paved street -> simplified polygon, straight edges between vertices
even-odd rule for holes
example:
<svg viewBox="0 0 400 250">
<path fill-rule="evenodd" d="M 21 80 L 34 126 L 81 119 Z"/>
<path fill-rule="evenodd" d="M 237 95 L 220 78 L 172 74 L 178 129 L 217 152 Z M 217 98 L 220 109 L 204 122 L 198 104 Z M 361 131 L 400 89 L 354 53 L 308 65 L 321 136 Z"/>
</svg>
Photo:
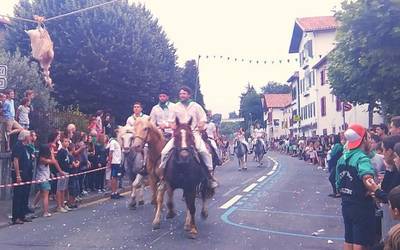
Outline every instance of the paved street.
<svg viewBox="0 0 400 250">
<path fill-rule="evenodd" d="M 341 249 L 343 230 L 340 211 L 340 200 L 327 197 L 330 187 L 327 178 L 327 173 L 297 159 L 271 152 L 267 155 L 277 162 L 264 158 L 264 167 L 258 168 L 249 156 L 248 172 L 238 172 L 236 161 L 231 161 L 218 169 L 217 176 L 221 184 L 213 201 L 209 204 L 210 216 L 206 221 L 202 221 L 198 211 L 197 220 L 199 232 L 198 238 L 194 240 L 187 239 L 183 230 L 184 216 L 184 204 L 181 200 L 182 193 L 178 191 L 174 196 L 179 216 L 171 220 L 163 220 L 160 231 L 152 231 L 153 206 L 149 204 L 148 194 L 146 204 L 135 211 L 127 209 L 128 197 L 118 201 L 103 200 L 67 214 L 57 214 L 50 218 L 38 218 L 32 223 L 0 229 L 0 249 L 160 249 L 315 249 Z M 334 241 L 330 245 L 327 241 Z M 313 236 L 313 231 L 318 234 Z"/>
</svg>

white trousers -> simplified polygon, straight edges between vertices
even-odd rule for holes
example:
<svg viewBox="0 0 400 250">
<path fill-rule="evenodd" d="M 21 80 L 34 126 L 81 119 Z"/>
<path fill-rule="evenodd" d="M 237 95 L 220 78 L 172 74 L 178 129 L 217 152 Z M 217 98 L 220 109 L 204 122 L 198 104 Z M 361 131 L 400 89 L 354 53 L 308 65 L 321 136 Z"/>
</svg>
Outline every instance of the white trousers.
<svg viewBox="0 0 400 250">
<path fill-rule="evenodd" d="M 212 171 L 213 169 L 212 160 L 212 156 L 208 151 L 205 144 L 199 133 L 194 133 L 194 141 L 196 149 L 202 158 L 202 159 L 209 170 Z M 163 149 L 161 153 L 161 161 L 160 168 L 165 168 L 166 163 L 168 159 L 168 155 L 171 150 L 173 149 L 174 145 L 174 138 L 171 138 L 168 142 Z"/>
</svg>

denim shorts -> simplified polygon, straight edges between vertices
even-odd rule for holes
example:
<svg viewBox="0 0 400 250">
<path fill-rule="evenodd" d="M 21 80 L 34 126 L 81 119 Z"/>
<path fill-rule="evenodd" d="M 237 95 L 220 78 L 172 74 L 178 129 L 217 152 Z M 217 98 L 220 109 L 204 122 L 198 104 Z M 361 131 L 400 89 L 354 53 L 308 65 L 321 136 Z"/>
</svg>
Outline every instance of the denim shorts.
<svg viewBox="0 0 400 250">
<path fill-rule="evenodd" d="M 46 182 L 42 182 L 38 184 L 40 190 L 47 190 L 47 191 L 51 190 L 51 186 L 49 182 L 50 181 L 44 181 Z"/>
<path fill-rule="evenodd" d="M 121 174 L 121 168 L 120 164 L 112 164 L 111 167 L 111 177 L 119 177 Z"/>
</svg>

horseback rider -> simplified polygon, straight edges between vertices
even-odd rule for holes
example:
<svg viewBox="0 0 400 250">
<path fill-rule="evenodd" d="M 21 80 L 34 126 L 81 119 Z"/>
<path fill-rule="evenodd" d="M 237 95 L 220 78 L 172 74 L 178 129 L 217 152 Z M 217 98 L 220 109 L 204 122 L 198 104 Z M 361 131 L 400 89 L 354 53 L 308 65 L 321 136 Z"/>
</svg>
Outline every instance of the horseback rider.
<svg viewBox="0 0 400 250">
<path fill-rule="evenodd" d="M 247 152 L 249 152 L 249 145 L 247 141 L 246 141 L 244 129 L 243 128 L 239 128 L 239 129 L 235 136 L 234 149 L 235 151 L 236 147 L 236 141 L 238 141 L 240 142 L 245 146 L 246 150 L 245 158 L 245 162 L 247 162 Z"/>
<path fill-rule="evenodd" d="M 216 163 L 218 166 L 222 164 L 221 159 L 219 147 L 217 145 L 217 141 L 219 137 L 217 132 L 217 128 L 215 124 L 212 120 L 212 114 L 211 110 L 208 110 L 207 113 L 207 122 L 205 126 L 205 132 L 207 136 L 207 139 L 212 147 L 215 153 Z"/>
<path fill-rule="evenodd" d="M 162 132 L 164 136 L 164 137 L 167 141 L 171 139 L 173 132 L 171 125 L 169 121 L 170 114 L 172 109 L 175 104 L 170 102 L 168 92 L 164 90 L 161 90 L 159 96 L 159 103 L 153 107 L 150 113 L 150 121 L 158 127 Z"/>
<path fill-rule="evenodd" d="M 137 101 L 136 101 L 133 106 L 133 114 L 129 117 L 128 118 L 126 122 L 126 126 L 129 126 L 134 127 L 135 120 L 140 117 L 143 118 L 149 118 L 149 116 L 145 114 L 142 113 L 143 109 L 141 102 Z"/>
<path fill-rule="evenodd" d="M 254 151 L 254 148 L 257 142 L 257 140 L 261 140 L 260 141 L 262 145 L 264 154 L 266 153 L 266 147 L 264 139 L 265 139 L 265 130 L 262 128 L 261 127 L 259 123 L 257 123 L 256 126 L 253 131 L 253 144 L 252 151 Z"/>
<path fill-rule="evenodd" d="M 174 127 L 176 118 L 183 122 L 188 122 L 191 118 L 192 120 L 191 126 L 195 142 L 195 146 L 197 151 L 200 155 L 204 163 L 208 170 L 208 174 L 209 182 L 211 188 L 216 188 L 218 184 L 212 174 L 213 169 L 212 160 L 212 155 L 208 151 L 204 141 L 201 137 L 201 133 L 205 128 L 205 124 L 207 121 L 207 117 L 205 112 L 202 107 L 191 99 L 192 91 L 188 86 L 182 86 L 179 91 L 179 97 L 180 101 L 174 105 L 172 109 L 171 109 L 169 121 Z M 161 153 L 161 159 L 160 168 L 164 169 L 169 158 L 170 153 L 174 146 L 174 138 L 172 138 L 165 146 Z"/>
</svg>

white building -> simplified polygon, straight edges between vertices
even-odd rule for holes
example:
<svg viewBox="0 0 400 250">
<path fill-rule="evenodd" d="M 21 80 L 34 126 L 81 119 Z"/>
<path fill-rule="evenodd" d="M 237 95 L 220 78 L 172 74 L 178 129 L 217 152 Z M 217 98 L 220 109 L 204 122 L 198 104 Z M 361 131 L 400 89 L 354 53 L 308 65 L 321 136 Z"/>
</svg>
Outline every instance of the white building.
<svg viewBox="0 0 400 250">
<path fill-rule="evenodd" d="M 266 126 L 266 130 L 268 139 L 274 138 L 278 138 L 282 136 L 286 136 L 290 134 L 289 127 L 290 120 L 292 116 L 291 111 L 289 108 L 291 104 L 292 100 L 291 94 L 264 94 L 263 97 L 264 119 Z"/>
<path fill-rule="evenodd" d="M 290 108 L 293 115 L 289 128 L 291 133 L 301 135 L 309 136 L 336 133 L 343 130 L 345 125 L 356 122 L 368 127 L 368 113 L 366 105 L 353 107 L 350 112 L 345 112 L 345 121 L 342 113 L 343 103 L 332 94 L 327 76 L 327 63 L 326 56 L 334 47 L 336 33 L 337 23 L 333 16 L 323 16 L 319 17 L 308 17 L 296 19 L 290 44 L 289 53 L 299 53 L 299 69 L 288 79 L 288 83 L 292 86 L 292 102 Z M 382 120 L 380 116 L 374 115 L 374 122 L 381 122 Z M 298 114 L 300 121 L 296 123 L 295 118 Z"/>
</svg>

